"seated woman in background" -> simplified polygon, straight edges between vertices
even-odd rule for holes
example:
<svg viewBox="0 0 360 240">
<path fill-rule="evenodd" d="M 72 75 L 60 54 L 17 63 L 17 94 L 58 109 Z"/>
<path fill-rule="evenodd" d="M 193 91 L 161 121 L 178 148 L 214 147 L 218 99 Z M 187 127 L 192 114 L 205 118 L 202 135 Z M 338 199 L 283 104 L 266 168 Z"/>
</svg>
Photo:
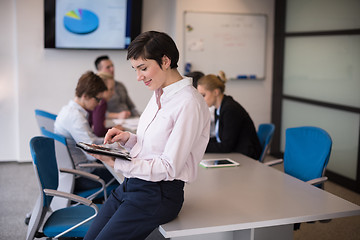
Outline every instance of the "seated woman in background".
<svg viewBox="0 0 360 240">
<path fill-rule="evenodd" d="M 238 152 L 255 159 L 259 159 L 261 152 L 261 148 L 253 122 L 249 115 L 243 107 L 230 96 L 224 95 L 226 78 L 224 73 L 221 70 L 220 77 L 212 74 L 206 75 L 198 80 L 197 90 L 203 95 L 208 107 L 215 106 L 215 130 L 216 136 L 210 138 L 209 142 L 206 149 L 206 152 L 211 153 L 219 153 Z"/>
<path fill-rule="evenodd" d="M 89 111 L 89 121 L 90 125 L 92 128 L 95 135 L 99 137 L 104 137 L 109 128 L 106 127 L 107 104 L 107 103 L 115 93 L 115 81 L 112 75 L 109 74 L 104 72 L 101 72 L 97 74 L 100 76 L 104 82 L 107 88 L 107 90 L 103 92 L 103 97 L 99 104 L 97 105 L 93 111 Z M 121 129 L 119 130 L 123 130 L 123 129 L 120 125 L 116 125 L 115 127 Z"/>
<path fill-rule="evenodd" d="M 87 163 L 97 161 L 94 157 L 84 153 L 83 151 L 76 147 L 76 142 L 83 142 L 93 144 L 103 144 L 104 138 L 95 136 L 88 120 L 88 111 L 93 111 L 102 99 L 107 88 L 103 80 L 93 72 L 89 71 L 82 75 L 78 81 L 75 93 L 75 98 L 62 108 L 58 115 L 54 124 L 54 132 L 66 137 L 70 153 L 76 166 L 81 163 Z M 75 184 L 75 190 L 78 191 L 99 187 L 97 182 L 94 182 L 85 178 L 77 178 Z M 104 168 L 99 168 L 91 169 L 85 168 L 81 170 L 90 172 L 98 176 L 107 182 L 113 178 L 110 172 Z"/>
</svg>

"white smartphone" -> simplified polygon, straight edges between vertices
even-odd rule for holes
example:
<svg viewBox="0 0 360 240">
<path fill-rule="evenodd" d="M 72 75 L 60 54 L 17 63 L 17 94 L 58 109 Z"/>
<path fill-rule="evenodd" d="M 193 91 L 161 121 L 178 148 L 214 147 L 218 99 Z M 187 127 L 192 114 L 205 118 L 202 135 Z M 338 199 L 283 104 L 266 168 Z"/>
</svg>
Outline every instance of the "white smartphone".
<svg viewBox="0 0 360 240">
<path fill-rule="evenodd" d="M 231 159 L 227 158 L 219 158 L 217 159 L 205 159 L 200 162 L 200 166 L 207 168 L 215 168 L 224 167 L 239 166 L 240 164 Z"/>
</svg>

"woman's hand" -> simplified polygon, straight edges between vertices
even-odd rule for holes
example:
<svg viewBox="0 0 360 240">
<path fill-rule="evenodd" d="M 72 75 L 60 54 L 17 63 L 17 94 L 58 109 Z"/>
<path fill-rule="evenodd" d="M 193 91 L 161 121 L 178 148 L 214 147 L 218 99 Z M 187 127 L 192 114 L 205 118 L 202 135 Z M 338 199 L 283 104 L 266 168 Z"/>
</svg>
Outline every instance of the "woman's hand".
<svg viewBox="0 0 360 240">
<path fill-rule="evenodd" d="M 97 159 L 98 159 L 105 163 L 113 168 L 114 168 L 115 158 L 113 157 L 108 156 L 104 155 L 96 154 L 89 153 L 89 154 Z"/>
<path fill-rule="evenodd" d="M 123 145 L 127 142 L 130 137 L 130 133 L 129 132 L 125 132 L 117 128 L 113 128 L 109 129 L 105 136 L 104 140 L 104 144 L 109 143 L 107 144 L 111 144 L 117 142 L 118 142 L 122 145 Z"/>
</svg>

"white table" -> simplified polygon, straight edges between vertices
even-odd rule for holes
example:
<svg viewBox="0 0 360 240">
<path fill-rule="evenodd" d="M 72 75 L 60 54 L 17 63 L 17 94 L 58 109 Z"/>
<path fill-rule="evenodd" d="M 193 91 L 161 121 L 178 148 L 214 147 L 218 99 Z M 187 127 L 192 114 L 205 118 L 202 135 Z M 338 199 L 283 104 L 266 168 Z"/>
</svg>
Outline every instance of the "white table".
<svg viewBox="0 0 360 240">
<path fill-rule="evenodd" d="M 327 192 L 310 185 L 270 167 L 264 165 L 241 154 L 206 154 L 204 158 L 219 158 L 228 157 L 240 163 L 239 167 L 209 169 L 200 168 L 198 178 L 195 182 L 186 185 L 185 192 L 185 203 L 178 217 L 174 220 L 161 226 L 159 230 L 166 238 L 177 239 L 185 239 L 186 235 L 191 239 L 286 239 L 293 239 L 293 223 L 311 221 L 349 216 L 360 215 L 360 207 Z"/>
<path fill-rule="evenodd" d="M 293 223 L 337 218 L 349 216 L 360 215 L 360 207 L 336 196 L 301 181 L 240 154 L 206 154 L 204 158 L 230 158 L 240 163 L 238 167 L 204 169 L 200 167 L 197 181 L 185 185 L 185 201 L 179 216 L 174 220 L 159 227 L 159 231 L 167 238 L 176 239 L 204 239 L 208 240 L 215 239 L 225 240 L 230 239 L 293 239 Z M 121 175 L 117 175 L 121 182 Z"/>
</svg>

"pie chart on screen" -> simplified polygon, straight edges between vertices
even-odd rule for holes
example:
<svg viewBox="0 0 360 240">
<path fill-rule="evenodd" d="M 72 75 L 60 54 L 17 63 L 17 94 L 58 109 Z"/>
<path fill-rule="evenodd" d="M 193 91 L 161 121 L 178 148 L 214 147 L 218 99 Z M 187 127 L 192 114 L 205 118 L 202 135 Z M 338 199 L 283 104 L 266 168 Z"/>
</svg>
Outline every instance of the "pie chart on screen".
<svg viewBox="0 0 360 240">
<path fill-rule="evenodd" d="M 77 8 L 66 13 L 63 19 L 64 27 L 70 32 L 76 34 L 88 34 L 94 31 L 98 28 L 99 24 L 99 20 L 96 14 L 92 11 L 80 8 Z"/>
</svg>

